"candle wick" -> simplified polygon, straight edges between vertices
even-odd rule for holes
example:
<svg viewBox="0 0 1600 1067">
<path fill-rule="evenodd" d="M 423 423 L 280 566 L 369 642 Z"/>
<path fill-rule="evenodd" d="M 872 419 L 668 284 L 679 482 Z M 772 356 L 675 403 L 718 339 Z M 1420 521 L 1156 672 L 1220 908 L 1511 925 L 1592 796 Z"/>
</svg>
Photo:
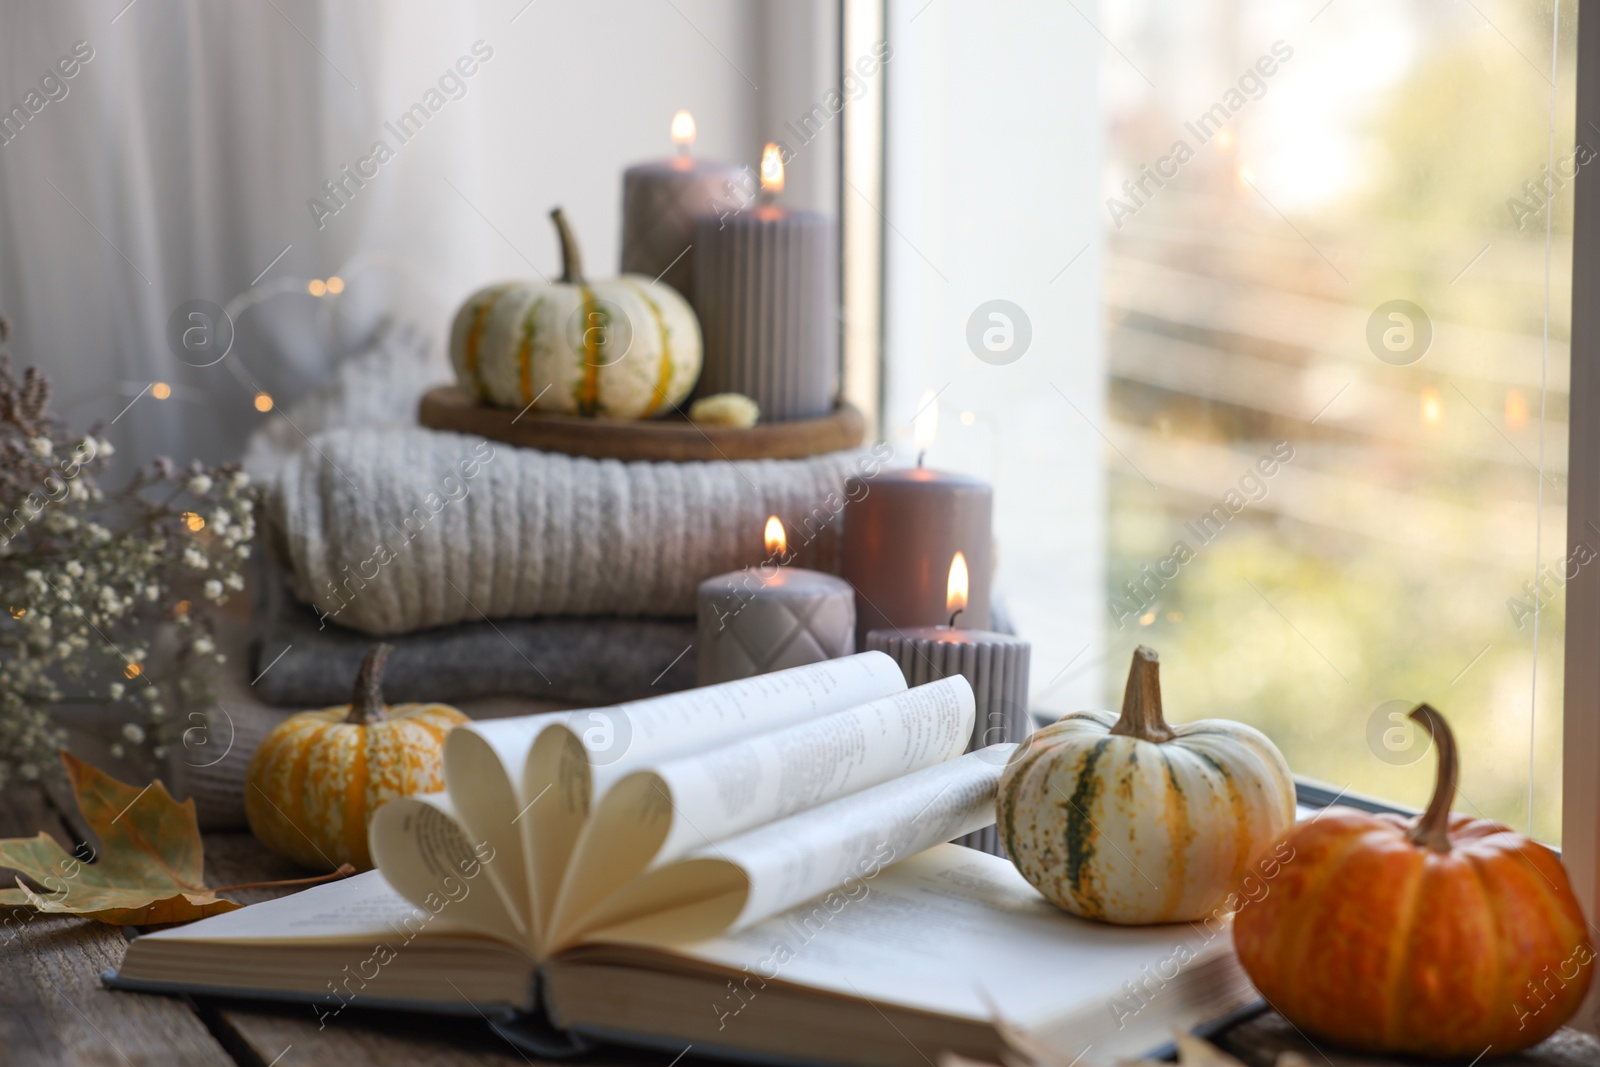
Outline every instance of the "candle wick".
<svg viewBox="0 0 1600 1067">
<path fill-rule="evenodd" d="M 955 628 L 956 619 L 958 615 L 962 613 L 966 609 L 956 609 L 951 615 L 949 625 L 950 628 Z"/>
<path fill-rule="evenodd" d="M 917 468 L 922 468 L 924 464 L 924 460 L 926 453 L 925 449 L 918 453 L 916 464 Z"/>
<path fill-rule="evenodd" d="M 759 194 L 759 203 L 764 206 L 775 204 L 777 194 L 773 191 L 764 187 Z"/>
<path fill-rule="evenodd" d="M 687 142 L 676 145 L 677 157 L 686 159 L 690 157 L 691 151 L 691 144 Z"/>
</svg>

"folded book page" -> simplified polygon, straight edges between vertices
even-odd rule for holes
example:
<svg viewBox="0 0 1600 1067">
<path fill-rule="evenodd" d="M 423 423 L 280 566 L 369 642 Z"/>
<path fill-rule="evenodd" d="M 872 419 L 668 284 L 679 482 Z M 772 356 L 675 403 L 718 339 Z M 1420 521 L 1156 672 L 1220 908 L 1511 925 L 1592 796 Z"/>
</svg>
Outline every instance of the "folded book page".
<svg viewBox="0 0 1600 1067">
<path fill-rule="evenodd" d="M 666 945 L 699 940 L 743 927 L 832 890 L 872 876 L 888 865 L 992 823 L 1000 773 L 1015 744 L 993 746 L 924 769 L 692 851 L 685 857 L 633 879 L 590 915 L 581 927 L 550 947 L 552 952 L 585 940 L 619 941 Z"/>
<path fill-rule="evenodd" d="M 542 938 L 548 926 L 572 852 L 592 805 L 611 785 L 635 770 L 867 703 L 907 689 L 902 673 L 892 659 L 879 652 L 869 652 L 603 709 L 575 710 L 566 721 L 544 728 L 529 749 L 523 772 L 521 793 L 529 807 L 522 821 L 533 926 Z"/>
<path fill-rule="evenodd" d="M 396 798 L 384 804 L 375 815 L 368 835 L 373 858 L 384 879 L 402 896 L 416 905 L 447 911 L 452 922 L 520 947 L 534 955 L 535 947 L 522 909 L 504 898 L 501 885 L 483 873 L 492 871 L 499 859 L 490 841 L 471 839 L 448 793 L 438 793 Z"/>
<path fill-rule="evenodd" d="M 973 693 L 965 677 L 955 676 L 842 711 L 635 772 L 617 782 L 597 804 L 580 834 L 552 919 L 551 939 L 558 942 L 630 879 L 703 846 L 959 756 L 970 739 L 975 715 Z"/>
<path fill-rule="evenodd" d="M 493 936 L 506 936 L 537 956 L 547 939 L 544 934 L 576 837 L 589 813 L 592 791 L 644 765 L 839 711 L 906 689 L 900 669 L 883 653 L 871 652 L 729 683 L 605 708 L 545 714 L 464 725 L 446 740 L 444 760 L 448 794 L 397 799 L 375 813 L 371 834 L 374 859 L 408 900 L 441 890 L 443 879 L 480 849 L 495 857 L 484 865 L 505 915 L 480 904 L 461 920 Z"/>
<path fill-rule="evenodd" d="M 526 933 L 529 909 L 528 861 L 521 833 L 520 815 L 533 798 L 523 799 L 519 792 L 521 772 L 529 750 L 542 730 L 567 718 L 566 713 L 557 712 L 470 723 L 451 732 L 446 743 L 443 761 L 446 788 L 467 834 L 476 842 L 486 842 L 497 858 L 487 871 L 509 909 L 516 913 L 518 924 Z"/>
</svg>

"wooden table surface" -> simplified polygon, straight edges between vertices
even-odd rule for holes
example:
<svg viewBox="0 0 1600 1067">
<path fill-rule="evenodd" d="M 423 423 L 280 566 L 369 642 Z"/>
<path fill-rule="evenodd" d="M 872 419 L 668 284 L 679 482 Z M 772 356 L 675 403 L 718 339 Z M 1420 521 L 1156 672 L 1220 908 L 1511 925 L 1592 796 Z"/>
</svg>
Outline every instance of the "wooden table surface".
<svg viewBox="0 0 1600 1067">
<path fill-rule="evenodd" d="M 540 1064 L 483 1027 L 414 1015 L 350 1009 L 322 1028 L 306 1006 L 279 1006 L 108 991 L 100 982 L 101 971 L 119 964 L 126 944 L 124 930 L 84 919 L 0 911 L 0 1067 L 308 1067 L 451 1067 Z M 1300 1051 L 1314 1066 L 1371 1067 L 1381 1062 L 1310 1045 L 1283 1018 L 1269 1013 L 1235 1029 L 1221 1043 L 1252 1067 L 1270 1067 L 1282 1051 Z M 247 833 L 208 833 L 205 838 L 207 884 L 224 885 L 301 876 L 305 873 L 265 852 Z M 75 811 L 53 802 L 42 790 L 13 789 L 0 796 L 0 838 L 48 832 L 69 849 L 86 839 Z M 1568 1029 L 1527 1055 L 1492 1062 L 1529 1067 L 1600 1065 L 1600 1042 Z M 672 1056 L 619 1050 L 597 1052 L 571 1062 L 583 1067 L 670 1067 Z M 229 895 L 243 903 L 256 902 L 287 890 L 245 890 Z M 697 1059 L 692 1053 L 681 1061 L 687 1067 Z"/>
</svg>

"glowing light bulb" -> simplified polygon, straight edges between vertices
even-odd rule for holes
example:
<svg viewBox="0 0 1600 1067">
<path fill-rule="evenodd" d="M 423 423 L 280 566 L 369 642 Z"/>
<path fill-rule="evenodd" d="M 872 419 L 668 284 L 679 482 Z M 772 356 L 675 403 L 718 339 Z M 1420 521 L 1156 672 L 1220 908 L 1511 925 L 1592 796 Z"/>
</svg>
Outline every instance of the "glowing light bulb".
<svg viewBox="0 0 1600 1067">
<path fill-rule="evenodd" d="M 1442 396 L 1438 388 L 1428 387 L 1421 391 L 1421 418 L 1424 425 L 1429 428 L 1437 428 L 1442 422 L 1443 409 L 1442 404 Z"/>
<path fill-rule="evenodd" d="M 1507 392 L 1505 403 L 1505 421 L 1508 428 L 1517 429 L 1525 426 L 1529 418 L 1529 406 L 1526 398 L 1520 390 L 1513 389 Z"/>
</svg>

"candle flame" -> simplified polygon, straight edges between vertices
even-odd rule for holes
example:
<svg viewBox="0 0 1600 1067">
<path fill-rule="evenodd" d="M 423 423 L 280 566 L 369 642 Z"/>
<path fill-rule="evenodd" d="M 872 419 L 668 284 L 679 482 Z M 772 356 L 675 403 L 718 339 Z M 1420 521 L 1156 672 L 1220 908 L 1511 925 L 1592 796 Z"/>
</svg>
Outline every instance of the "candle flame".
<svg viewBox="0 0 1600 1067">
<path fill-rule="evenodd" d="M 968 605 L 969 579 L 968 567 L 963 552 L 957 551 L 954 555 L 950 566 L 947 590 L 946 610 L 953 613 L 964 611 Z"/>
<path fill-rule="evenodd" d="M 770 142 L 764 147 L 760 167 L 760 178 L 763 191 L 774 194 L 782 192 L 785 184 L 784 166 L 779 147 L 776 143 Z"/>
<path fill-rule="evenodd" d="M 931 388 L 923 394 L 913 421 L 913 436 L 916 449 L 919 454 L 928 451 L 932 446 L 936 437 L 938 428 L 938 416 L 937 395 Z"/>
<path fill-rule="evenodd" d="M 671 120 L 670 132 L 673 143 L 681 148 L 686 148 L 696 140 L 697 130 L 695 121 L 691 113 L 686 110 L 678 110 Z"/>
<path fill-rule="evenodd" d="M 784 555 L 787 549 L 786 535 L 783 525 L 776 515 L 769 517 L 766 524 L 764 534 L 765 545 L 768 555 L 774 557 Z"/>
</svg>

